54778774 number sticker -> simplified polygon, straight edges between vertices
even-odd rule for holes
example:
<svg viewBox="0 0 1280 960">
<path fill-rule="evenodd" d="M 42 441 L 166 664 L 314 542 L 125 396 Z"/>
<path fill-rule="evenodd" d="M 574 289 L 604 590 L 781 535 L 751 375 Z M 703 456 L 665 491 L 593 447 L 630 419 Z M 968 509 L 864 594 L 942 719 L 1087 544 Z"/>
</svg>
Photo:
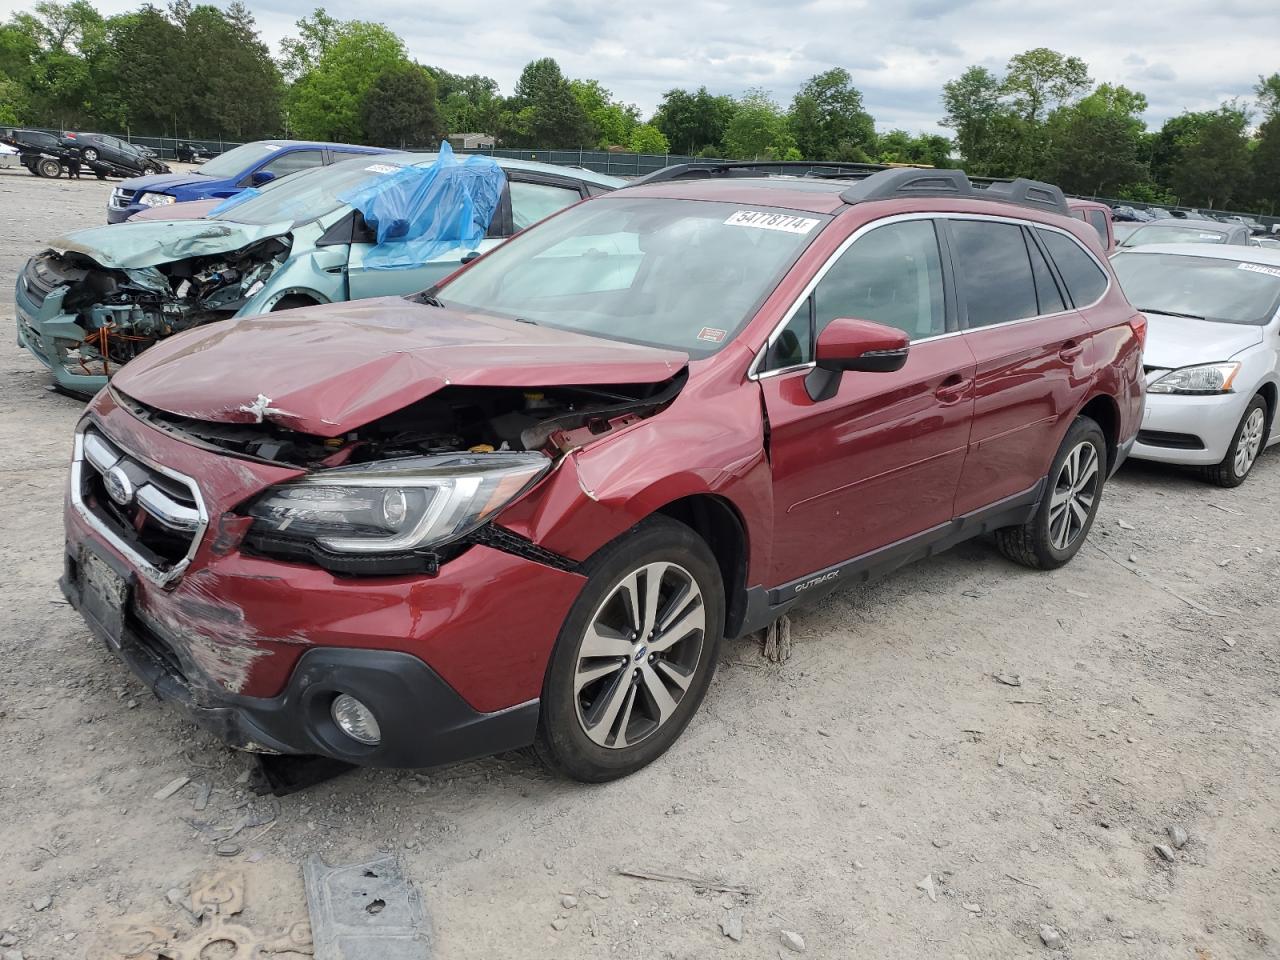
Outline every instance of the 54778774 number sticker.
<svg viewBox="0 0 1280 960">
<path fill-rule="evenodd" d="M 737 210 L 724 221 L 725 225 L 738 226 L 800 234 L 806 234 L 819 224 L 820 220 L 793 215 L 770 212 L 747 210 Z"/>
</svg>

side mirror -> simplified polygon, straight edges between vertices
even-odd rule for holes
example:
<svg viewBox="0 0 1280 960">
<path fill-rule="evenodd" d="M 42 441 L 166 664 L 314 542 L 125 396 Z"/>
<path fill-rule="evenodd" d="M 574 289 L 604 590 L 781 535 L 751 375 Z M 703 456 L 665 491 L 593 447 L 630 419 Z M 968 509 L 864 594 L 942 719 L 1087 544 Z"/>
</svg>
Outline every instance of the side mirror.
<svg viewBox="0 0 1280 960">
<path fill-rule="evenodd" d="M 460 261 L 461 264 L 467 264 L 479 258 L 482 254 L 478 251 L 471 251 L 463 256 Z"/>
<path fill-rule="evenodd" d="M 902 369 L 908 358 L 910 340 L 906 333 L 898 329 L 870 321 L 850 318 L 837 318 L 828 323 L 818 337 L 815 350 L 816 366 L 804 380 L 810 398 L 817 402 L 834 396 L 844 371 L 876 373 L 893 372 Z"/>
<path fill-rule="evenodd" d="M 251 177 L 251 185 L 256 186 L 264 185 L 276 179 L 276 175 L 270 171 L 260 170 L 253 173 Z"/>
</svg>

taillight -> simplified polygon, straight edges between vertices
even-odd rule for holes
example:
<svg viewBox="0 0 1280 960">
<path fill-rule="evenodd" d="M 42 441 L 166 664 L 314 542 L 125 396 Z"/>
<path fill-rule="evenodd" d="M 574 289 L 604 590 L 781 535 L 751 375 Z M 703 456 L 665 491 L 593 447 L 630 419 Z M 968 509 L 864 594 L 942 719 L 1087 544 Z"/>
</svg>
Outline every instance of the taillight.
<svg viewBox="0 0 1280 960">
<path fill-rule="evenodd" d="M 1139 313 L 1132 316 L 1129 320 L 1129 324 L 1139 342 L 1140 348 L 1144 349 L 1147 332 L 1148 322 L 1144 314 Z"/>
</svg>

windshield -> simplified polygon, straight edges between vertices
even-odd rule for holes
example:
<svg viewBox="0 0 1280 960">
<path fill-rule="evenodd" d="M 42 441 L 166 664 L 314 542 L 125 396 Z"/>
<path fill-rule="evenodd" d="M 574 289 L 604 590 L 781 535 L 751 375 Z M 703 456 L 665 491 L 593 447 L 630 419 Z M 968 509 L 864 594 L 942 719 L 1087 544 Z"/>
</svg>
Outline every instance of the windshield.
<svg viewBox="0 0 1280 960">
<path fill-rule="evenodd" d="M 1227 239 L 1227 233 L 1211 227 L 1187 224 L 1179 225 L 1158 225 L 1152 224 L 1138 229 L 1126 238 L 1121 246 L 1132 247 L 1148 244 L 1167 243 L 1222 243 Z"/>
<path fill-rule="evenodd" d="M 1126 296 L 1139 310 L 1189 316 L 1219 322 L 1254 325 L 1265 325 L 1280 308 L 1280 266 L 1205 257 L 1154 254 L 1120 254 L 1112 259 L 1112 265 Z"/>
<path fill-rule="evenodd" d="M 447 306 L 480 311 L 626 342 L 678 349 L 695 358 L 708 356 L 730 341 L 830 218 L 818 214 L 773 208 L 747 209 L 732 203 L 625 197 L 617 194 L 575 206 L 508 242 L 445 285 L 437 299 Z"/>
<path fill-rule="evenodd" d="M 247 169 L 256 165 L 279 150 L 279 146 L 263 143 L 248 143 L 240 146 L 207 161 L 198 167 L 195 172 L 207 176 L 217 178 L 237 177 Z"/>
<path fill-rule="evenodd" d="M 248 224 L 263 225 L 287 221 L 295 224 L 315 221 L 347 205 L 338 197 L 369 181 L 399 169 L 403 164 L 390 161 L 383 157 L 367 157 L 325 167 L 313 168 L 267 184 L 244 200 L 233 204 L 212 218 Z"/>
</svg>

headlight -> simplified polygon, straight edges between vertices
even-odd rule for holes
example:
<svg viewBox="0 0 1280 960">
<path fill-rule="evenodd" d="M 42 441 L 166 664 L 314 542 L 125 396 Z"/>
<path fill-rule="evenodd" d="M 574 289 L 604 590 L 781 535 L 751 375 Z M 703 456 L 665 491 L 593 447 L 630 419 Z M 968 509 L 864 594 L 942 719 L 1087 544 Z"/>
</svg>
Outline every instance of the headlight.
<svg viewBox="0 0 1280 960">
<path fill-rule="evenodd" d="M 470 532 L 529 487 L 549 468 L 551 461 L 539 453 L 450 454 L 402 458 L 324 470 L 295 483 L 271 488 L 247 509 L 257 531 L 277 537 L 313 542 L 325 550 L 350 554 L 401 553 L 445 544 Z"/>
<path fill-rule="evenodd" d="M 1217 363 L 1182 368 L 1170 372 L 1148 386 L 1148 392 L 1158 394 L 1209 395 L 1230 392 L 1232 383 L 1240 368 L 1240 363 Z"/>
<path fill-rule="evenodd" d="M 137 200 L 142 205 L 151 207 L 171 204 L 176 202 L 176 198 L 171 195 L 160 193 L 143 192 Z"/>
</svg>

